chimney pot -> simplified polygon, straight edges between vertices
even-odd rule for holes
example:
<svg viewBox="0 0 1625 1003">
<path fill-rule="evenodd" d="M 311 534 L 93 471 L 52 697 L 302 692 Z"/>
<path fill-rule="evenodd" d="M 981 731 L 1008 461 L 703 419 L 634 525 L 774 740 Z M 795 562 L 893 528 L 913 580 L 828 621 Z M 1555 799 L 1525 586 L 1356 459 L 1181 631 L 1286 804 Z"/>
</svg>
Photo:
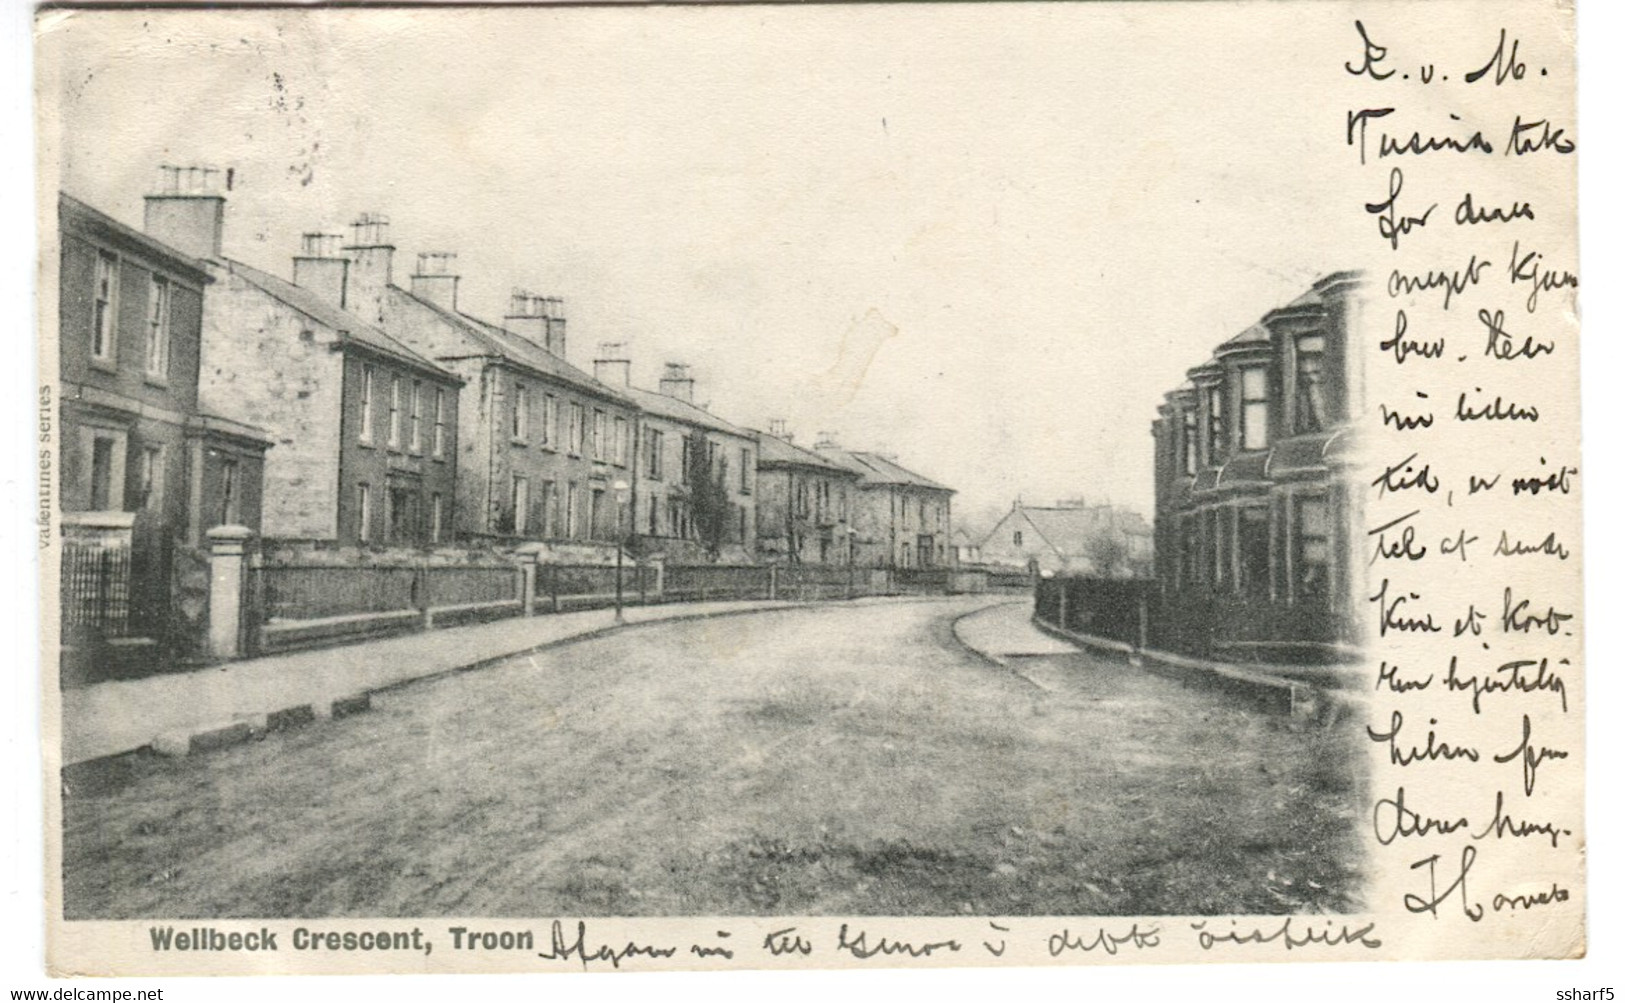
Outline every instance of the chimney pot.
<svg viewBox="0 0 1625 1003">
<path fill-rule="evenodd" d="M 346 249 L 352 262 L 346 292 L 346 308 L 372 323 L 382 323 L 385 294 L 393 280 L 392 262 L 395 249 L 389 242 L 389 218 L 378 212 L 362 212 L 351 225 L 352 242 Z"/>
<path fill-rule="evenodd" d="M 342 234 L 308 232 L 301 235 L 300 254 L 293 258 L 293 283 L 308 289 L 342 309 L 347 306 L 350 262 L 342 253 Z"/>
<path fill-rule="evenodd" d="M 626 355 L 624 342 L 600 342 L 594 364 L 594 376 L 599 382 L 620 386 L 630 386 L 630 360 Z"/>
<path fill-rule="evenodd" d="M 536 295 L 524 289 L 516 287 L 512 291 L 508 313 L 504 324 L 509 330 L 559 358 L 566 358 L 566 325 L 561 298 Z"/>
<path fill-rule="evenodd" d="M 342 258 L 343 234 L 323 232 L 306 232 L 301 235 L 301 248 L 300 257 L 325 259 Z"/>
<path fill-rule="evenodd" d="M 220 169 L 211 166 L 199 165 L 184 166 L 165 164 L 160 166 L 157 190 L 145 198 L 144 230 L 151 236 L 197 258 L 217 258 L 222 252 L 225 198 L 220 187 Z"/>
<path fill-rule="evenodd" d="M 454 312 L 457 310 L 457 296 L 459 281 L 455 266 L 457 257 L 456 252 L 439 251 L 420 253 L 417 260 L 417 269 L 411 278 L 412 294 Z"/>
<path fill-rule="evenodd" d="M 665 365 L 659 388 L 662 394 L 693 404 L 694 398 L 694 381 L 689 374 L 688 365 L 677 362 L 669 362 Z"/>
</svg>

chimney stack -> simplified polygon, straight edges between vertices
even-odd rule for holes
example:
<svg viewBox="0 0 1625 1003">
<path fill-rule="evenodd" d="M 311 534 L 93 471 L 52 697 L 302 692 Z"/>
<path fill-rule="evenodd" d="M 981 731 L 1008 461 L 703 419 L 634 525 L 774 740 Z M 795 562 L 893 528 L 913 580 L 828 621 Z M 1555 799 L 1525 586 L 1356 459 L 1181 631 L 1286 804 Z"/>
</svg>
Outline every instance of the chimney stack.
<svg viewBox="0 0 1625 1003">
<path fill-rule="evenodd" d="M 660 393 L 692 404 L 694 400 L 694 381 L 689 375 L 688 365 L 677 362 L 667 362 L 659 384 Z"/>
<path fill-rule="evenodd" d="M 144 229 L 147 234 L 187 254 L 200 258 L 218 258 L 222 250 L 225 191 L 230 189 L 233 172 L 201 165 L 179 166 L 166 164 L 160 166 L 160 179 L 157 191 L 145 197 Z"/>
<path fill-rule="evenodd" d="M 829 431 L 819 431 L 817 434 L 814 448 L 822 450 L 834 450 L 840 448 L 836 434 Z"/>
<path fill-rule="evenodd" d="M 345 309 L 350 262 L 342 253 L 343 234 L 308 232 L 302 235 L 300 253 L 293 258 L 293 282 L 341 308 Z"/>
<path fill-rule="evenodd" d="M 769 434 L 774 437 L 781 439 L 787 442 L 793 443 L 793 434 L 788 429 L 786 418 L 776 418 L 769 419 Z"/>
<path fill-rule="evenodd" d="M 599 342 L 598 347 L 598 357 L 594 359 L 593 368 L 594 376 L 599 382 L 615 386 L 630 387 L 630 360 L 626 357 L 625 342 Z"/>
<path fill-rule="evenodd" d="M 389 241 L 389 219 L 378 213 L 369 212 L 361 214 L 351 226 L 353 242 L 345 248 L 351 259 L 346 296 L 346 308 L 371 323 L 381 323 L 385 293 L 392 281 L 392 261 L 395 248 Z"/>
<path fill-rule="evenodd" d="M 411 293 L 452 312 L 456 312 L 459 277 L 456 271 L 456 252 L 421 252 L 417 258 L 417 268 L 411 279 Z"/>
<path fill-rule="evenodd" d="M 562 299 L 535 295 L 523 289 L 513 289 L 508 312 L 504 319 L 504 327 L 560 359 L 566 358 L 566 333 Z"/>
</svg>

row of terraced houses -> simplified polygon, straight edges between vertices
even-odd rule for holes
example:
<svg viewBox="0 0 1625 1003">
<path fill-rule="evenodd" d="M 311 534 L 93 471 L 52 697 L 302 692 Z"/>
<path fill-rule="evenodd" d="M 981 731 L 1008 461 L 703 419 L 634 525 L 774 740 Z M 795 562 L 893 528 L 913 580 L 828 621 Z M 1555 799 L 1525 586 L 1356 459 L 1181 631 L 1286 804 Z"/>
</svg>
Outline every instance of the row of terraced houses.
<svg viewBox="0 0 1625 1003">
<path fill-rule="evenodd" d="M 214 526 L 239 526 L 280 545 L 361 553 L 474 545 L 539 549 L 544 560 L 601 562 L 627 546 L 675 564 L 812 564 L 894 569 L 949 565 L 952 491 L 879 453 L 844 449 L 826 434 L 804 447 L 778 422 L 764 432 L 735 425 L 699 402 L 686 365 L 668 362 L 656 389 L 634 387 L 623 341 L 600 340 L 589 369 L 572 364 L 562 299 L 516 290 L 501 318 L 481 319 L 460 303 L 455 253 L 423 253 L 403 278 L 385 216 L 362 213 L 347 234 L 304 233 L 285 278 L 229 257 L 225 224 L 230 175 L 203 167 L 165 167 L 138 230 L 64 193 L 60 198 L 60 354 L 62 453 L 57 486 L 68 540 L 86 543 L 64 560 L 64 620 L 145 642 L 199 615 L 204 538 Z"/>
</svg>

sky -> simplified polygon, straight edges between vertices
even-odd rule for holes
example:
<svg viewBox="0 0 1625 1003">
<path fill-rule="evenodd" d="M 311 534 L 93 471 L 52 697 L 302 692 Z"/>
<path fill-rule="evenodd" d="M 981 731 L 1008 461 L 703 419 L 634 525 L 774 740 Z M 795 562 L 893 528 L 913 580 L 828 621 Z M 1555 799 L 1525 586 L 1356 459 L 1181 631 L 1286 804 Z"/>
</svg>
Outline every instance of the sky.
<svg viewBox="0 0 1625 1003">
<path fill-rule="evenodd" d="M 162 162 L 232 167 L 225 254 L 287 276 L 302 231 L 341 231 L 362 211 L 388 215 L 401 285 L 421 251 L 456 251 L 464 310 L 497 320 L 515 287 L 565 299 L 572 361 L 589 369 L 598 342 L 626 342 L 637 384 L 653 387 L 664 361 L 688 362 L 701 400 L 726 419 L 758 429 L 781 417 L 804 443 L 827 431 L 849 448 L 876 449 L 956 489 L 959 514 L 1079 497 L 1150 510 L 1155 407 L 1214 346 L 1346 262 L 1337 232 L 1352 215 L 1326 211 L 1326 174 L 1341 155 L 1342 107 L 1301 99 L 1306 85 L 1335 90 L 1342 65 L 1304 40 L 1350 34 L 1335 5 L 974 6 L 483 9 L 452 11 L 109 11 L 46 15 L 41 24 L 41 95 L 60 95 L 59 114 L 42 116 L 42 141 L 60 158 L 60 188 L 135 226 Z"/>
</svg>

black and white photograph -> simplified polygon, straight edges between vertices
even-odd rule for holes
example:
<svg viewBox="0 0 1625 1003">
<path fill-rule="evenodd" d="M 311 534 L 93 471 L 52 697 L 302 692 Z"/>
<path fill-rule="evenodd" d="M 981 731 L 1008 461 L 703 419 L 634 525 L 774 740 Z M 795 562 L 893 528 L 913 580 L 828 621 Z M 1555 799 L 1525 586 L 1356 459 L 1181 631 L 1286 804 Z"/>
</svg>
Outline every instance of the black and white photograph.
<svg viewBox="0 0 1625 1003">
<path fill-rule="evenodd" d="M 1572 956 L 1585 950 L 1574 31 L 1545 3 L 1354 5 L 1290 2 L 38 9 L 40 484 L 48 915 L 56 968 L 122 974 L 603 970 Z"/>
</svg>

